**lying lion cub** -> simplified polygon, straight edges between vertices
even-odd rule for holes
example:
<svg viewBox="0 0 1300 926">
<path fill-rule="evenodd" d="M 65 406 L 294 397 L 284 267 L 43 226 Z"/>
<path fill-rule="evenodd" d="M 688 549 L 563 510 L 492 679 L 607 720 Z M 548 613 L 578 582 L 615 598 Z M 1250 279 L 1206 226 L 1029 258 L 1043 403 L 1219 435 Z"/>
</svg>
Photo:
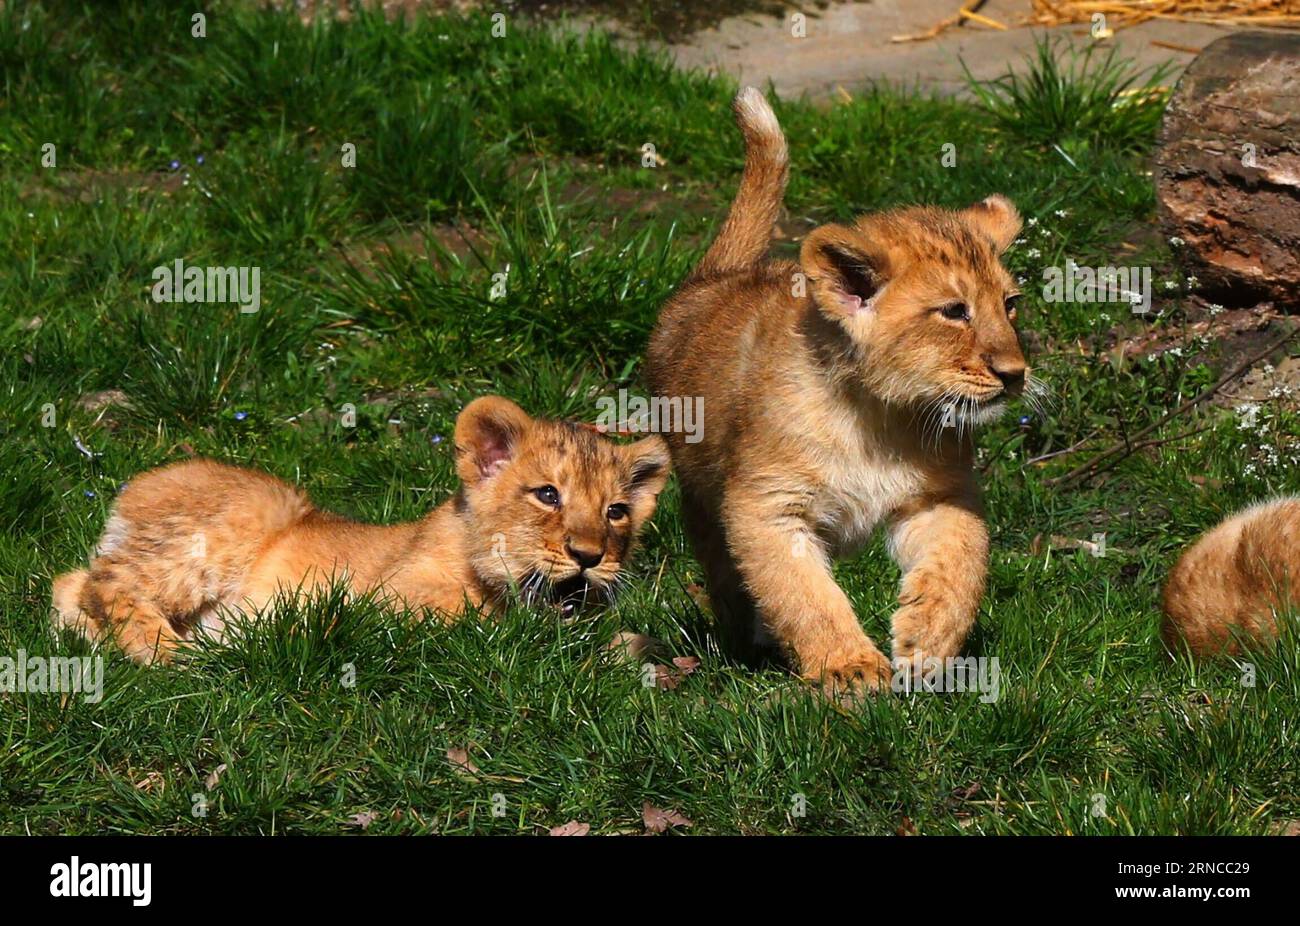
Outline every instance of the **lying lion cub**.
<svg viewBox="0 0 1300 926">
<path fill-rule="evenodd" d="M 449 619 L 473 607 L 498 605 L 514 585 L 531 599 L 545 590 L 558 604 L 584 598 L 589 588 L 608 596 L 643 524 L 652 514 L 669 471 L 669 453 L 658 436 L 623 446 L 572 423 L 534 420 L 504 397 L 483 397 L 466 406 L 456 421 L 455 442 L 460 491 L 420 521 L 390 526 L 363 524 L 316 509 L 302 491 L 269 475 L 198 459 L 141 474 L 121 493 L 89 568 L 58 576 L 53 585 L 54 622 L 96 640 L 112 638 L 138 663 L 169 659 L 176 647 L 200 629 L 221 638 L 225 611 L 255 612 L 272 602 L 278 592 L 311 591 L 341 577 L 353 592 L 375 590 L 412 610 L 427 608 Z"/>
<path fill-rule="evenodd" d="M 1183 554 L 1170 575 L 1163 593 L 1164 624 L 1161 632 L 1168 648 L 1176 652 L 1185 647 L 1198 656 L 1238 652 L 1240 639 L 1264 640 L 1277 635 L 1276 614 L 1300 606 L 1300 498 L 1288 497 L 1252 506 L 1230 517 L 1205 534 Z"/>
<path fill-rule="evenodd" d="M 850 694 L 874 688 L 890 680 L 891 664 L 866 635 L 831 571 L 832 560 L 858 549 L 881 521 L 888 525 L 890 550 L 904 572 L 893 628 L 893 656 L 911 662 L 957 655 L 975 618 L 985 582 L 988 541 L 972 470 L 971 427 L 999 415 L 1005 400 L 1026 388 L 1027 370 L 1014 327 L 1017 285 L 998 260 L 1022 226 L 1011 202 L 996 195 L 966 209 L 908 208 L 860 217 L 854 224 L 821 226 L 805 238 L 798 263 L 764 260 L 787 178 L 787 148 L 775 116 L 760 92 L 748 87 L 733 105 L 746 143 L 746 160 L 737 196 L 716 241 L 662 312 L 648 350 L 648 375 L 655 395 L 704 398 L 710 422 L 697 442 L 669 435 L 689 533 L 706 573 L 711 603 L 733 645 L 774 639 L 803 675 Z"/>
</svg>

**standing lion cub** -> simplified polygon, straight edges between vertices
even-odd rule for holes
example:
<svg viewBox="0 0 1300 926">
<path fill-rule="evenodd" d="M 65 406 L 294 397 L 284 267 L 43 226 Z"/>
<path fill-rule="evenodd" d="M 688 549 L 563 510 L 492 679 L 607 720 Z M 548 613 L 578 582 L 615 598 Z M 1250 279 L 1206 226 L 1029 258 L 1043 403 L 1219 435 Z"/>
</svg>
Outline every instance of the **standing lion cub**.
<svg viewBox="0 0 1300 926">
<path fill-rule="evenodd" d="M 1164 621 L 1161 633 L 1167 646 L 1175 652 L 1186 646 L 1196 657 L 1238 652 L 1240 640 L 1262 641 L 1276 636 L 1278 614 L 1300 606 L 1300 498 L 1287 497 L 1249 507 L 1212 528 L 1185 552 L 1171 572 L 1163 594 Z"/>
<path fill-rule="evenodd" d="M 164 661 L 199 629 L 221 638 L 227 612 L 254 613 L 266 607 L 278 594 L 308 592 L 342 578 L 352 592 L 375 591 L 413 610 L 429 609 L 449 619 L 472 607 L 494 607 L 516 586 L 530 599 L 545 590 L 559 603 L 583 599 L 589 589 L 608 595 L 669 474 L 669 453 L 658 436 L 623 446 L 572 423 L 534 420 L 510 400 L 486 396 L 469 404 L 456 420 L 455 439 L 460 492 L 418 522 L 387 526 L 363 524 L 315 508 L 302 491 L 270 475 L 204 460 L 187 461 L 151 471 L 133 479 L 117 501 L 89 567 L 59 576 L 53 586 L 54 623 L 96 640 L 113 639 L 136 662 Z"/>
<path fill-rule="evenodd" d="M 892 664 L 866 635 L 831 570 L 833 560 L 859 548 L 881 522 L 888 526 L 889 548 L 904 572 L 892 629 L 895 660 L 956 656 L 972 626 L 985 585 L 988 540 L 972 469 L 971 426 L 990 420 L 1026 385 L 1027 369 L 1013 325 L 1018 287 L 998 259 L 1022 227 L 1016 208 L 999 195 L 958 211 L 916 207 L 863 216 L 851 225 L 820 226 L 803 241 L 799 263 L 764 260 L 787 178 L 787 143 L 762 93 L 749 87 L 733 105 L 746 145 L 746 160 L 737 196 L 716 241 L 662 312 L 648 350 L 649 381 L 656 396 L 704 397 L 710 423 L 696 443 L 669 435 L 689 533 L 706 572 L 710 601 L 732 646 L 775 641 L 804 677 L 852 694 L 888 683 Z"/>
</svg>

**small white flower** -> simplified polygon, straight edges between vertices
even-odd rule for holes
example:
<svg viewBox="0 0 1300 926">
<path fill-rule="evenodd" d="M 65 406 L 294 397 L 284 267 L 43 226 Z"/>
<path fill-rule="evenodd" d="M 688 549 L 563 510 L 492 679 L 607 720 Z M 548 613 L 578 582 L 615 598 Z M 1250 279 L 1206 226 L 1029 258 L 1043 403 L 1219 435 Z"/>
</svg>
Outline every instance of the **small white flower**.
<svg viewBox="0 0 1300 926">
<path fill-rule="evenodd" d="M 1169 244 L 1174 247 L 1180 247 L 1184 245 L 1185 241 L 1181 237 L 1173 236 L 1168 239 Z"/>
</svg>

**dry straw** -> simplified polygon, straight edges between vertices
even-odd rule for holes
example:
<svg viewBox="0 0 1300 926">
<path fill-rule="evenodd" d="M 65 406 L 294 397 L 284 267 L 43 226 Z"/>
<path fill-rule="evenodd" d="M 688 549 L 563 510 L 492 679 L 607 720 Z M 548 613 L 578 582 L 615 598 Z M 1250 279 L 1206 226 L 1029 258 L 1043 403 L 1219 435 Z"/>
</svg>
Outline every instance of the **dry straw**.
<svg viewBox="0 0 1300 926">
<path fill-rule="evenodd" d="M 1030 0 L 1033 11 L 1027 22 L 1037 25 L 1059 25 L 1069 23 L 1090 23 L 1096 13 L 1104 14 L 1110 27 L 1124 27 L 1155 19 L 1293 28 L 1300 28 L 1300 0 Z"/>
</svg>

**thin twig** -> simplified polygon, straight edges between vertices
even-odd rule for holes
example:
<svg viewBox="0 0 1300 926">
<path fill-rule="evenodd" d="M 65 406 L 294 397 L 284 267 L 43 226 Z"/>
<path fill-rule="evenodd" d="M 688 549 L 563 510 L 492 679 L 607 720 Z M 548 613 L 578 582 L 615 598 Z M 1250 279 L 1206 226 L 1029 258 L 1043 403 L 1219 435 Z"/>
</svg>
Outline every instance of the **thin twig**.
<svg viewBox="0 0 1300 926">
<path fill-rule="evenodd" d="M 1119 454 L 1123 454 L 1121 460 L 1131 454 L 1137 443 L 1148 435 L 1163 427 L 1167 422 L 1183 414 L 1217 393 L 1226 385 L 1240 376 L 1261 359 L 1284 345 L 1300 332 L 1300 328 L 1293 328 L 1239 364 L 1215 383 L 1193 398 L 1186 401 L 1154 423 L 1108 448 L 1092 459 L 1061 476 L 1045 480 L 1044 485 L 1050 487 L 1066 484 L 1084 477 L 1094 476 L 1102 463 Z"/>
<path fill-rule="evenodd" d="M 1084 445 L 1096 435 L 1098 429 L 1094 429 L 1089 434 L 1079 441 L 1069 447 L 1029 459 L 1022 464 L 1022 468 L 1076 452 L 1084 447 Z"/>
<path fill-rule="evenodd" d="M 1169 438 L 1151 439 L 1135 443 L 1126 449 L 1125 453 L 1111 460 L 1088 474 L 1088 478 L 1094 478 L 1112 470 L 1130 456 L 1140 450 L 1176 442 L 1212 429 L 1212 425 L 1208 425 L 1189 430 Z"/>
</svg>

